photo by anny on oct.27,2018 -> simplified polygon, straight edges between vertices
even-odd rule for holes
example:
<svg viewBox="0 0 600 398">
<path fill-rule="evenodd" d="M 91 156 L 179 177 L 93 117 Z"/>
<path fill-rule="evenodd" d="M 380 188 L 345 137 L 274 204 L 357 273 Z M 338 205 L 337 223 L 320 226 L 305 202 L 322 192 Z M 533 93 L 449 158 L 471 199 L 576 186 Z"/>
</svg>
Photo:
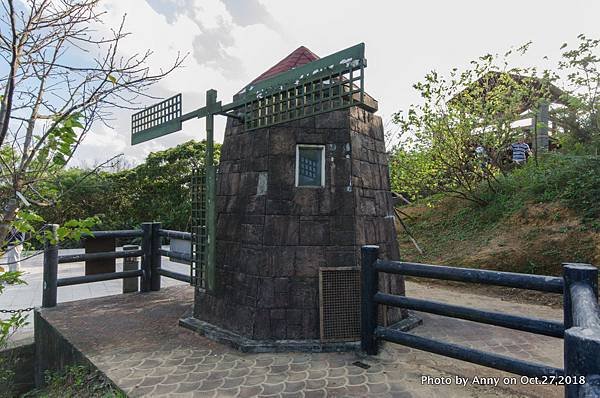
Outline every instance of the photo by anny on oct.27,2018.
<svg viewBox="0 0 600 398">
<path fill-rule="evenodd" d="M 155 0 L 2 0 L 0 15 L 0 397 L 600 397 L 600 312 L 598 294 L 600 251 L 600 33 L 597 2 L 525 4 L 510 0 L 502 7 L 433 0 L 412 4 L 358 0 L 298 3 L 272 0 L 167 2 Z"/>
</svg>

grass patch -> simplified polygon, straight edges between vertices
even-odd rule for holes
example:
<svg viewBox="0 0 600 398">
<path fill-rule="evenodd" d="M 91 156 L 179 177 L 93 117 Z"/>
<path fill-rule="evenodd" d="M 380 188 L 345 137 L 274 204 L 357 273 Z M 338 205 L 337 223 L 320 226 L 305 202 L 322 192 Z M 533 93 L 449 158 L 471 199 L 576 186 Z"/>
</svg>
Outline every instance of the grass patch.
<svg viewBox="0 0 600 398">
<path fill-rule="evenodd" d="M 71 398 L 125 398 L 126 395 L 115 389 L 111 383 L 97 371 L 93 371 L 87 367 L 78 365 L 68 367 L 62 372 L 47 372 L 46 377 L 46 387 L 41 389 L 36 389 L 22 396 L 25 398 L 62 398 L 66 397 Z"/>
<path fill-rule="evenodd" d="M 527 203 L 546 203 L 558 201 L 568 208 L 575 210 L 593 229 L 599 229 L 600 206 L 600 156 L 578 156 L 559 154 L 548 154 L 541 157 L 537 163 L 532 160 L 522 167 L 516 169 L 506 176 L 500 177 L 497 192 L 487 192 L 484 196 L 489 204 L 478 209 L 482 219 L 493 222 L 522 208 Z M 561 215 L 557 213 L 550 216 L 557 220 L 560 219 Z"/>
<path fill-rule="evenodd" d="M 416 250 L 405 234 L 400 233 L 401 255 L 404 260 L 518 272 L 545 274 L 561 274 L 561 262 L 597 262 L 597 251 L 600 227 L 600 182 L 600 157 L 547 154 L 539 159 L 538 164 L 533 161 L 500 178 L 495 193 L 485 192 L 487 205 L 483 206 L 452 197 L 441 195 L 424 199 L 401 209 L 410 216 L 405 222 L 425 252 L 422 256 Z"/>
</svg>

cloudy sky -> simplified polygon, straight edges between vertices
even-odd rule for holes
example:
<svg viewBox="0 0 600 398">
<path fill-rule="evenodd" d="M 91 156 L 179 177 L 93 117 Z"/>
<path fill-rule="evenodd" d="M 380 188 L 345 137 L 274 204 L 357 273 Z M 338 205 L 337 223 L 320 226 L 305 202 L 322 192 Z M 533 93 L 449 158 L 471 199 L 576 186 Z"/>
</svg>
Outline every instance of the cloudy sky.
<svg viewBox="0 0 600 398">
<path fill-rule="evenodd" d="M 153 50 L 150 67 L 155 70 L 166 67 L 178 52 L 189 54 L 184 66 L 153 88 L 151 93 L 163 98 L 182 92 L 184 112 L 204 106 L 205 90 L 215 88 L 223 102 L 228 103 L 235 92 L 302 44 L 318 55 L 324 56 L 360 42 L 365 42 L 368 67 L 365 72 L 366 90 L 380 102 L 380 115 L 386 120 L 395 112 L 420 100 L 412 85 L 432 69 L 445 72 L 453 68 L 466 66 L 469 60 L 487 53 L 502 52 L 531 40 L 533 44 L 529 53 L 519 62 L 544 67 L 553 67 L 560 54 L 560 45 L 565 42 L 574 43 L 579 32 L 598 39 L 600 35 L 600 0 L 545 1 L 423 0 L 417 1 L 305 0 L 106 0 L 101 5 L 107 12 L 105 19 L 106 26 L 117 26 L 126 13 L 126 27 L 133 34 L 123 42 L 121 51 L 126 55 L 149 49 Z M 77 156 L 76 164 L 93 164 L 122 152 L 130 162 L 137 163 L 151 151 L 170 147 L 193 138 L 202 139 L 204 122 L 198 121 L 187 122 L 182 131 L 136 146 L 130 146 L 130 112 L 117 112 L 111 128 L 97 125 L 86 139 Z M 225 117 L 217 117 L 216 140 L 222 141 Z M 542 60 L 547 55 L 550 61 Z"/>
</svg>

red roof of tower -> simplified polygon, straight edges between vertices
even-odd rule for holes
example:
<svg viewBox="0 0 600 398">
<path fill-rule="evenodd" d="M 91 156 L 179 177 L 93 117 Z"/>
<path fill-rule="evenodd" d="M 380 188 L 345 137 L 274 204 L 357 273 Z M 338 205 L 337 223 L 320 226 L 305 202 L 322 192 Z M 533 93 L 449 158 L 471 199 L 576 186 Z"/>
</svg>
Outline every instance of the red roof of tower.
<svg viewBox="0 0 600 398">
<path fill-rule="evenodd" d="M 258 82 L 274 76 L 281 73 L 319 59 L 319 57 L 307 48 L 302 45 L 290 54 L 266 71 L 253 80 L 250 84 Z"/>
</svg>

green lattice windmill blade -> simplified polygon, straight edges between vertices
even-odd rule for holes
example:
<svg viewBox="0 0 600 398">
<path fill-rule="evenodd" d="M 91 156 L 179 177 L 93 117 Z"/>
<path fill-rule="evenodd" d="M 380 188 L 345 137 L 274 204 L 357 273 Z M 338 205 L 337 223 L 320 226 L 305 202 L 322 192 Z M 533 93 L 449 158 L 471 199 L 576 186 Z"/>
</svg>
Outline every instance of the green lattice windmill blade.
<svg viewBox="0 0 600 398">
<path fill-rule="evenodd" d="M 366 64 L 364 57 L 364 45 L 362 43 L 248 86 L 241 90 L 232 103 L 225 105 L 216 100 L 199 109 L 183 114 L 181 94 L 176 95 L 137 113 L 132 116 L 132 141 L 133 145 L 181 130 L 183 121 L 219 114 L 243 119 L 248 130 L 264 127 L 355 105 L 364 102 L 364 68 Z"/>
<path fill-rule="evenodd" d="M 181 130 L 183 121 L 198 118 L 206 118 L 206 170 L 204 199 L 205 203 L 206 225 L 201 228 L 193 228 L 192 232 L 193 238 L 203 239 L 205 257 L 192 259 L 192 269 L 205 269 L 205 287 L 209 290 L 214 288 L 214 273 L 216 233 L 215 192 L 216 171 L 214 161 L 214 143 L 213 132 L 215 115 L 222 115 L 242 120 L 247 131 L 270 126 L 360 104 L 367 106 L 364 89 L 364 69 L 366 65 L 364 42 L 351 47 L 258 82 L 247 86 L 236 95 L 233 102 L 225 105 L 218 101 L 216 90 L 208 90 L 206 94 L 206 106 L 187 113 L 183 114 L 181 93 L 132 115 L 132 145 L 140 143 Z"/>
</svg>

